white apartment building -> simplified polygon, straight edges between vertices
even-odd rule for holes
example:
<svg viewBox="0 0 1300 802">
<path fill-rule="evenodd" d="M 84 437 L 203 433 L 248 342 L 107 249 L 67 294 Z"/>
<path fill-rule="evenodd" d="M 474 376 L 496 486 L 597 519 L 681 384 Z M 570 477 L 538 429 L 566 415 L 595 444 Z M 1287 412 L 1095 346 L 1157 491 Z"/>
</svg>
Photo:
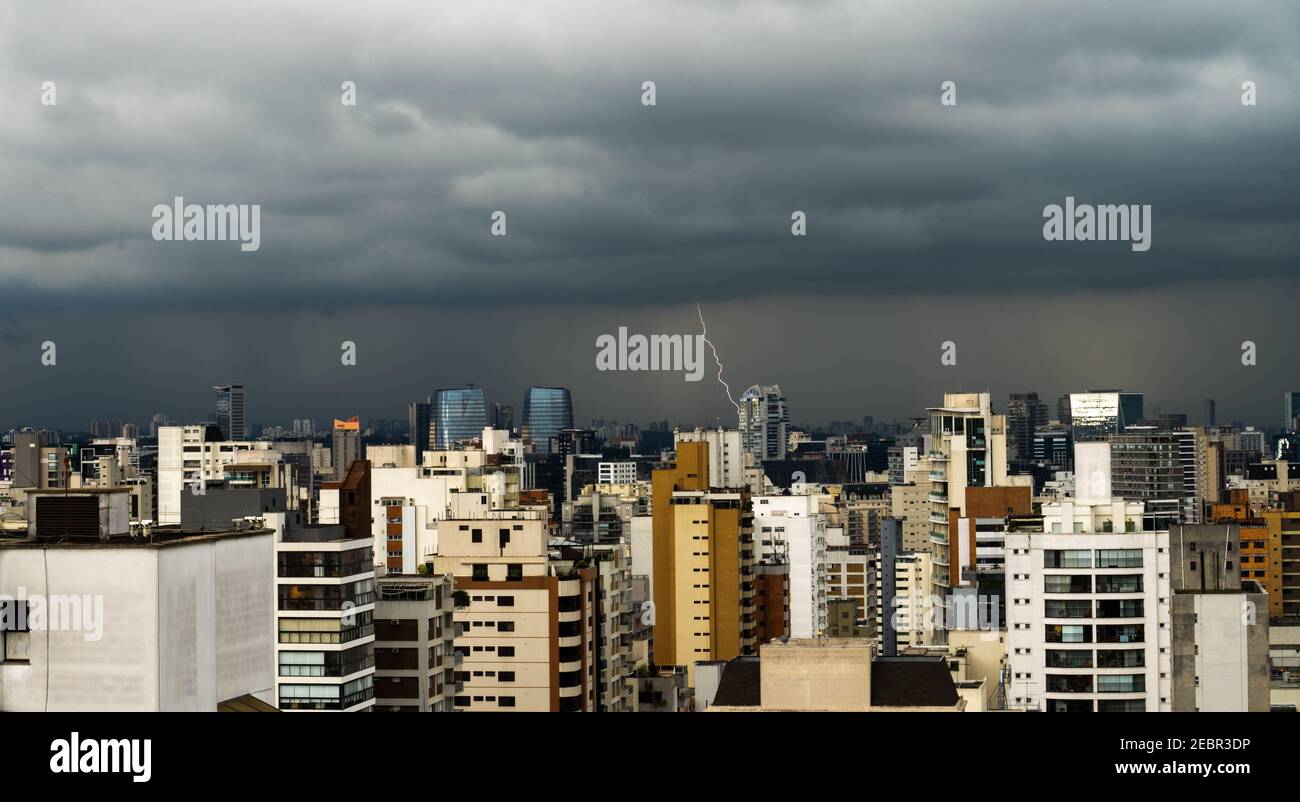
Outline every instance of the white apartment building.
<svg viewBox="0 0 1300 802">
<path fill-rule="evenodd" d="M 745 449 L 741 431 L 719 427 L 714 429 L 697 428 L 690 431 L 674 430 L 674 445 L 683 442 L 708 442 L 709 472 L 709 482 L 711 487 L 722 488 L 734 488 L 746 486 L 745 463 Z"/>
<path fill-rule="evenodd" d="M 598 465 L 598 484 L 603 485 L 630 485 L 636 483 L 636 462 L 607 462 L 601 461 Z"/>
<path fill-rule="evenodd" d="M 929 408 L 932 450 L 929 454 L 931 490 L 928 496 L 930 501 L 931 541 L 933 594 L 944 599 L 952 586 L 952 572 L 950 554 L 950 509 L 958 509 L 960 517 L 965 515 L 965 491 L 967 487 L 993 487 L 1007 485 L 1007 453 L 1005 416 L 992 414 L 990 393 L 945 393 L 942 407 Z"/>
<path fill-rule="evenodd" d="M 883 632 L 883 615 L 893 614 L 899 650 L 933 643 L 936 626 L 936 616 L 942 612 L 931 595 L 933 565 L 930 554 L 923 552 L 898 554 L 895 560 L 895 572 L 896 592 L 894 610 L 887 610 L 879 596 L 884 584 L 881 576 L 878 557 L 875 565 L 877 574 L 877 632 Z"/>
<path fill-rule="evenodd" d="M 1010 708 L 1056 712 L 1091 711 L 1166 711 L 1170 709 L 1170 622 L 1169 537 L 1167 531 L 1125 531 L 1104 515 L 1106 507 L 1130 520 L 1132 502 L 1117 501 L 1112 505 L 1090 505 L 1083 514 L 1070 503 L 1055 516 L 1044 516 L 1044 532 L 1008 532 L 1005 537 L 1009 680 L 1007 703 Z"/>
<path fill-rule="evenodd" d="M 827 529 L 826 516 L 820 512 L 820 495 L 792 495 L 788 496 L 759 496 L 752 499 L 754 537 L 760 562 L 788 562 L 790 567 L 789 580 L 791 638 L 810 638 L 824 633 L 828 625 L 827 612 Z"/>
<path fill-rule="evenodd" d="M 299 499 L 296 465 L 284 462 L 272 443 L 259 441 L 212 441 L 204 439 L 207 427 L 203 425 L 160 426 L 158 438 L 158 497 L 157 520 L 160 525 L 179 525 L 181 521 L 181 494 L 185 492 L 202 492 L 207 482 L 224 481 L 234 486 L 285 487 L 289 499 Z"/>
<path fill-rule="evenodd" d="M 43 627 L 28 623 L 26 629 L 0 632 L 0 712 L 40 711 L 215 712 L 220 703 L 250 695 L 270 703 L 274 681 L 274 556 L 272 532 L 261 528 L 199 533 L 169 532 L 144 540 L 128 535 L 123 515 L 119 526 L 109 525 L 106 540 L 0 538 L 0 603 L 29 613 L 40 599 L 48 611 Z"/>
</svg>

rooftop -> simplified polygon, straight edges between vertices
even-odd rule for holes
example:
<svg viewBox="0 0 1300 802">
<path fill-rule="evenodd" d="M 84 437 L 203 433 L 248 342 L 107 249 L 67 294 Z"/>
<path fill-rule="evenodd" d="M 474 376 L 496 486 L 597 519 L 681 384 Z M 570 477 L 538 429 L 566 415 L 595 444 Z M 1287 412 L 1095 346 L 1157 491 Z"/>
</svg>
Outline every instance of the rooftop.
<svg viewBox="0 0 1300 802">
<path fill-rule="evenodd" d="M 26 533 L 15 533 L 22 536 L 13 536 L 9 533 L 0 534 L 0 549 L 43 549 L 48 548 L 77 549 L 152 548 L 189 545 L 229 538 L 249 537 L 274 534 L 273 530 L 263 527 L 252 527 L 214 531 L 189 530 L 178 527 L 153 527 L 148 534 L 121 534 L 104 540 L 83 538 L 79 539 L 69 539 L 42 537 L 28 540 Z"/>
</svg>

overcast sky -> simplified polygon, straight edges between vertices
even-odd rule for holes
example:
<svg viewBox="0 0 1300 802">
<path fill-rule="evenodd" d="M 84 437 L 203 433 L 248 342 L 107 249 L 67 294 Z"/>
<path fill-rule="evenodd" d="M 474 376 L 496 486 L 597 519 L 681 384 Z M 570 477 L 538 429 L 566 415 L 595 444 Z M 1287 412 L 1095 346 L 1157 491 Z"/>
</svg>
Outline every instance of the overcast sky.
<svg viewBox="0 0 1300 802">
<path fill-rule="evenodd" d="M 219 381 L 248 385 L 250 422 L 286 424 L 292 417 L 405 417 L 405 404 L 443 387 L 474 383 L 518 410 L 529 383 L 571 387 L 578 419 L 735 421 L 718 382 L 685 383 L 681 374 L 596 371 L 596 337 L 618 331 L 697 334 L 700 303 L 732 389 L 780 383 L 797 421 L 909 417 L 952 390 L 991 390 L 1000 409 L 1008 392 L 1036 390 L 1047 399 L 1097 385 L 1146 391 L 1149 411 L 1186 411 L 1199 422 L 1203 397 L 1217 398 L 1220 418 L 1277 426 L 1283 390 L 1300 388 L 1296 314 L 1300 244 L 1300 6 L 1290 0 L 1259 2 L 613 2 L 581 3 L 11 3 L 0 6 L 0 424 L 85 428 L 90 418 L 201 420 Z M 151 209 L 180 195 L 189 203 L 261 204 L 261 249 L 246 254 L 233 242 L 154 242 Z M 1042 209 L 1069 196 L 1081 203 L 1152 205 L 1152 249 L 1142 254 L 1119 242 L 1045 242 Z M 490 236 L 492 211 L 507 212 L 507 237 Z M 791 236 L 791 211 L 807 212 L 807 237 Z M 340 365 L 341 341 L 357 343 L 357 367 Z M 1241 366 L 1242 341 L 1257 343 L 1258 366 Z M 940 343 L 957 343 L 957 366 L 940 365 Z M 942 82 L 956 82 L 957 106 L 940 105 Z M 342 81 L 356 82 L 357 106 L 340 103 Z M 57 106 L 42 106 L 42 81 L 56 82 Z M 39 364 L 45 340 L 57 343 L 57 365 Z M 642 82 L 655 81 L 657 106 L 642 106 Z M 1241 104 L 1245 80 L 1257 84 L 1257 106 Z"/>
</svg>

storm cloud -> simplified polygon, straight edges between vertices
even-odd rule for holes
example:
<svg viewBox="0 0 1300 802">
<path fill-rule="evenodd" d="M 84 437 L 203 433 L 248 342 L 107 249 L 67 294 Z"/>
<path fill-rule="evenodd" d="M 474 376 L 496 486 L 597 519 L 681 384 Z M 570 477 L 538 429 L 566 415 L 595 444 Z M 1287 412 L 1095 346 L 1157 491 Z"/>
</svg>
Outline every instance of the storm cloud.
<svg viewBox="0 0 1300 802">
<path fill-rule="evenodd" d="M 249 384 L 250 418 L 267 423 L 346 412 L 401 418 L 405 403 L 438 387 L 473 382 L 516 407 L 527 383 L 568 384 L 584 417 L 728 419 L 718 386 L 596 372 L 594 338 L 611 329 L 696 333 L 695 303 L 703 303 L 733 388 L 780 382 L 799 420 L 912 415 L 944 389 L 1038 390 L 1046 397 L 1093 384 L 1131 387 L 1195 417 L 1201 397 L 1218 397 L 1222 418 L 1257 416 L 1269 426 L 1298 366 L 1291 343 L 1300 212 L 1300 8 L 1290 2 L 934 2 L 251 3 L 9 4 L 0 10 L 0 305 L 10 322 L 0 345 L 0 367 L 12 378 L 0 423 L 82 425 L 90 417 L 200 416 L 217 380 Z M 154 242 L 150 209 L 179 195 L 196 204 L 261 204 L 261 249 L 246 254 L 231 242 Z M 1045 242 L 1042 209 L 1071 196 L 1090 204 L 1150 204 L 1153 248 L 1138 254 L 1123 243 Z M 1260 342 L 1259 372 L 1243 374 L 1237 357 L 1243 338 Z M 359 343 L 356 373 L 339 375 L 341 339 Z M 942 340 L 958 343 L 958 368 L 943 372 L 936 356 Z M 41 369 L 36 344 L 59 341 L 59 367 Z M 97 398 L 71 391 L 94 377 L 119 390 Z M 508 237 L 489 236 L 492 211 L 508 214 Z M 790 236 L 792 211 L 807 212 L 807 237 Z M 41 82 L 56 82 L 58 106 L 41 105 Z M 957 106 L 939 104 L 942 82 L 956 82 Z M 1242 106 L 1242 82 L 1256 82 L 1258 105 Z M 657 106 L 641 105 L 642 82 L 656 82 Z M 340 103 L 342 82 L 356 82 L 357 106 Z"/>
</svg>

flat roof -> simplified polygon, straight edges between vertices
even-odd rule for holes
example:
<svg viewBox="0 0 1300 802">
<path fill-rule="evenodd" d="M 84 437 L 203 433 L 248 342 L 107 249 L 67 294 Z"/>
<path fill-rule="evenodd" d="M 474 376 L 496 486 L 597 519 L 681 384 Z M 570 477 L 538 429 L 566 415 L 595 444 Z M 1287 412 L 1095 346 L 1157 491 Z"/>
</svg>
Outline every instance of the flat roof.
<svg viewBox="0 0 1300 802">
<path fill-rule="evenodd" d="M 47 548 L 68 549 L 145 548 L 158 548 L 188 545 L 228 538 L 274 535 L 274 530 L 267 528 L 234 529 L 219 531 L 182 530 L 174 527 L 155 527 L 149 535 L 119 534 L 105 540 L 93 539 L 62 539 L 39 537 L 28 541 L 24 532 L 22 537 L 0 535 L 0 548 L 19 549 L 43 549 Z"/>
</svg>

